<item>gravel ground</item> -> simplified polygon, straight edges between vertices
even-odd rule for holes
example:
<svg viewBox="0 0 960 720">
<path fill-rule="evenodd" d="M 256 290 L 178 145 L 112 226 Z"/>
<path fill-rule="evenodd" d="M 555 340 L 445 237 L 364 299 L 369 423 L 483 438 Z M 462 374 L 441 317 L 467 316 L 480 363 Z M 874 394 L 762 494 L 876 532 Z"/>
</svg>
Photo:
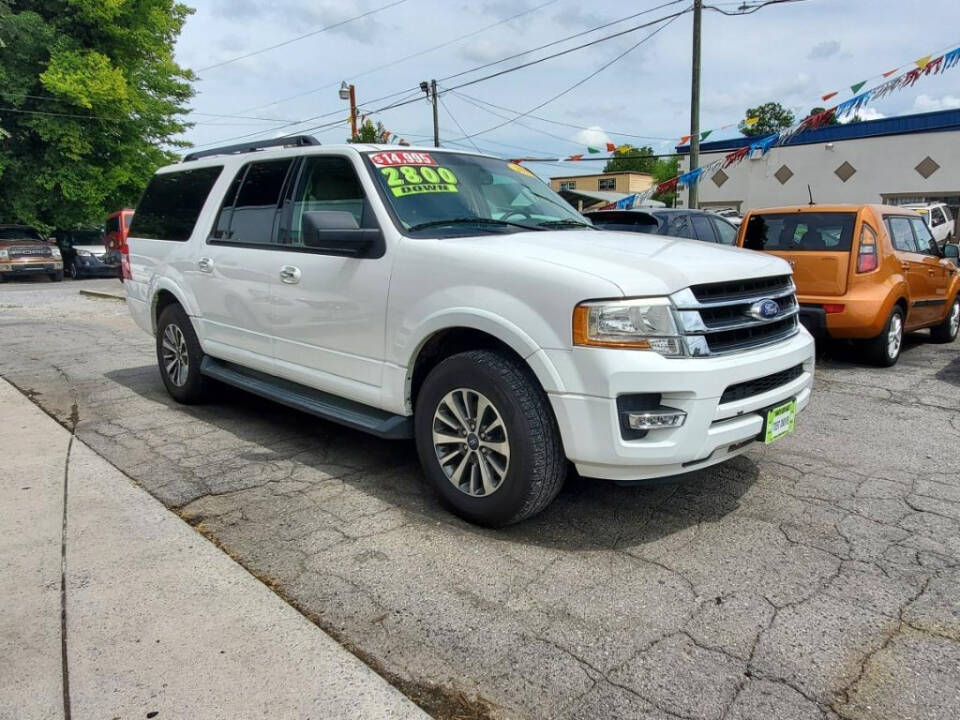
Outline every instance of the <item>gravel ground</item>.
<svg viewBox="0 0 960 720">
<path fill-rule="evenodd" d="M 237 559 L 311 618 L 438 716 L 524 718 L 922 719 L 960 716 L 960 344 L 928 345 L 925 332 L 909 339 L 899 366 L 888 370 L 866 367 L 846 348 L 831 348 L 819 363 L 814 398 L 789 439 L 656 488 L 620 488 L 601 481 L 572 478 L 552 507 L 529 522 L 500 531 L 479 530 L 448 515 L 425 485 L 412 444 L 372 439 L 224 387 L 206 406 L 178 407 L 166 396 L 155 365 L 152 340 L 135 327 L 122 302 L 79 296 L 78 289 L 120 291 L 116 279 L 77 282 L 19 282 L 0 285 L 0 373 L 54 417 L 77 420 L 77 434 L 94 449 Z"/>
</svg>

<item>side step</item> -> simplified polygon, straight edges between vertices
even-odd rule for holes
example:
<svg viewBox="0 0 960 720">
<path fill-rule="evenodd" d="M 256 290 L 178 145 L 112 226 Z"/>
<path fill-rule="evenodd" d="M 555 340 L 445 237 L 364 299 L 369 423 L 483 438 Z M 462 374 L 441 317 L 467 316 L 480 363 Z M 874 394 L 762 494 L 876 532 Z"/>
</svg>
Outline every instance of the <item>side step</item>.
<svg viewBox="0 0 960 720">
<path fill-rule="evenodd" d="M 386 439 L 408 439 L 413 437 L 413 425 L 412 418 L 394 414 L 320 391 L 297 383 L 278 378 L 231 363 L 204 356 L 201 366 L 201 373 L 214 379 L 291 408 Z"/>
</svg>

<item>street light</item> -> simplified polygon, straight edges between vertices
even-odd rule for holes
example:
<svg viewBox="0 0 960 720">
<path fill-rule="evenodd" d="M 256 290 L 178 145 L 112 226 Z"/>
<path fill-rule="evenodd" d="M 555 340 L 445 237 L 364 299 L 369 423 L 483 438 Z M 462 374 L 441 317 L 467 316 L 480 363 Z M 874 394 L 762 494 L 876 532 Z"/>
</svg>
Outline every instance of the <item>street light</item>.
<svg viewBox="0 0 960 720">
<path fill-rule="evenodd" d="M 350 95 L 350 86 L 344 81 L 342 81 L 339 91 L 339 95 L 340 99 L 344 100 L 348 100 Z"/>
<path fill-rule="evenodd" d="M 358 138 L 357 123 L 357 112 L 355 96 L 355 85 L 342 81 L 338 94 L 341 100 L 349 100 L 350 104 L 351 139 Z"/>
</svg>

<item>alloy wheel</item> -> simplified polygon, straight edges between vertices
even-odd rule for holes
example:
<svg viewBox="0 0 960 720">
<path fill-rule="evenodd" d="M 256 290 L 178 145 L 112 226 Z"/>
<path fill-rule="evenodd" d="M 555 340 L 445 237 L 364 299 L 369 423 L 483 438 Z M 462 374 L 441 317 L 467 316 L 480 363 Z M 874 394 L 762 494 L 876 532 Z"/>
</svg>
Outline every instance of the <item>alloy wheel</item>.
<svg viewBox="0 0 960 720">
<path fill-rule="evenodd" d="M 903 330 L 902 318 L 898 313 L 894 313 L 891 317 L 887 338 L 887 350 L 889 358 L 895 358 L 898 356 L 902 342 Z"/>
<path fill-rule="evenodd" d="M 432 439 L 438 463 L 450 482 L 462 492 L 473 497 L 487 497 L 501 487 L 508 471 L 510 459 L 510 446 L 506 428 L 498 410 L 486 396 L 472 389 L 458 388 L 446 394 L 439 403 L 434 414 Z"/>
<path fill-rule="evenodd" d="M 950 336 L 955 338 L 960 330 L 960 299 L 956 299 L 950 311 L 949 326 Z"/>
<path fill-rule="evenodd" d="M 169 324 L 164 331 L 162 341 L 162 357 L 164 369 L 169 379 L 176 387 L 183 387 L 187 381 L 189 370 L 189 355 L 185 338 L 179 327 L 174 324 Z"/>
</svg>

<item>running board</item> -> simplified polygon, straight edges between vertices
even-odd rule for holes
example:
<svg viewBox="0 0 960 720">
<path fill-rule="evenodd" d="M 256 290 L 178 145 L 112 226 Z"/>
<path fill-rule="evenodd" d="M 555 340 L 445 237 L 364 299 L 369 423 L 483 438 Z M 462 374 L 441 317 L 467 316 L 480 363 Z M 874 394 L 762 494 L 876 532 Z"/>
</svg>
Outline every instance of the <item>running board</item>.
<svg viewBox="0 0 960 720">
<path fill-rule="evenodd" d="M 231 363 L 204 356 L 201 365 L 201 373 L 216 380 L 294 409 L 386 439 L 408 439 L 413 437 L 413 427 L 412 418 L 394 414 L 375 408 Z"/>
</svg>

